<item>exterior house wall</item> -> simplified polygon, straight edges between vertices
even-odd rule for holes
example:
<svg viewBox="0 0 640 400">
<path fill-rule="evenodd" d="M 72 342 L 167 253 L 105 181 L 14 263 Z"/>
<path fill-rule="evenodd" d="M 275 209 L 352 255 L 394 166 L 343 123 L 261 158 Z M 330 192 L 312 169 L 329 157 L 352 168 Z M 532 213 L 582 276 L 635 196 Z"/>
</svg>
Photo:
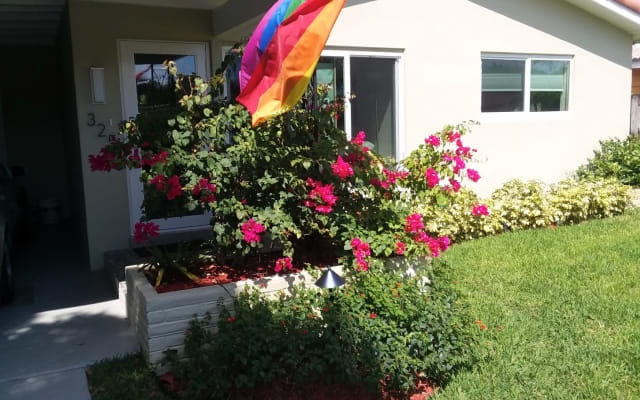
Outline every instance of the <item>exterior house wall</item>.
<svg viewBox="0 0 640 400">
<path fill-rule="evenodd" d="M 69 5 L 77 114 L 86 214 L 86 226 L 91 267 L 95 269 L 103 266 L 103 252 L 129 247 L 129 216 L 126 172 L 91 172 L 88 160 L 89 154 L 97 154 L 109 139 L 98 137 L 98 128 L 87 126 L 89 113 L 94 113 L 97 122 L 106 124 L 105 135 L 117 134 L 119 121 L 123 119 L 121 104 L 117 40 L 124 39 L 178 41 L 210 41 L 212 36 L 210 11 L 159 8 L 82 2 L 72 0 Z M 92 66 L 105 68 L 106 105 L 92 105 L 88 68 Z"/>
<path fill-rule="evenodd" d="M 466 141 L 479 150 L 477 160 L 471 167 L 480 171 L 483 178 L 474 188 L 482 195 L 488 195 L 493 188 L 512 178 L 535 179 L 552 182 L 567 176 L 590 155 L 600 139 L 607 137 L 623 137 L 629 134 L 629 121 L 631 73 L 631 36 L 590 14 L 563 1 L 551 0 L 514 1 L 510 0 L 451 0 L 434 3 L 420 0 L 395 0 L 348 0 L 328 42 L 329 48 L 401 50 L 404 54 L 404 103 L 405 135 L 403 153 L 406 157 L 426 136 L 446 124 L 469 120 L 481 121 Z M 548 114 L 517 117 L 500 122 L 492 121 L 481 114 L 481 56 L 482 52 L 573 56 L 570 96 L 570 115 L 558 121 Z M 257 23 L 255 19 L 216 37 L 220 43 L 230 43 L 250 34 Z"/>
</svg>

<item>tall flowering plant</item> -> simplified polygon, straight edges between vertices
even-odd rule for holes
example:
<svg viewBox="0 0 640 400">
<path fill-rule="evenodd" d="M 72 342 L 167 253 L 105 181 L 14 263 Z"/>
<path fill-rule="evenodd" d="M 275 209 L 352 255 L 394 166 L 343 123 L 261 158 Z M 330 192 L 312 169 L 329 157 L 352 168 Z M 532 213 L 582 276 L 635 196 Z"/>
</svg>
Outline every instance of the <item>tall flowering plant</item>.
<svg viewBox="0 0 640 400">
<path fill-rule="evenodd" d="M 175 89 L 182 95 L 177 108 L 164 111 L 163 115 L 148 113 L 123 123 L 120 140 L 110 144 L 89 159 L 93 171 L 108 171 L 129 168 L 140 168 L 145 189 L 144 215 L 137 238 L 141 240 L 153 239 L 157 230 L 148 220 L 212 211 L 212 245 L 221 262 L 251 254 L 263 246 L 266 238 L 279 244 L 283 255 L 273 267 L 278 271 L 290 269 L 297 250 L 310 242 L 322 242 L 331 246 L 338 257 L 358 271 L 368 271 L 371 259 L 396 255 L 436 257 L 449 246 L 449 240 L 425 230 L 416 211 L 415 202 L 430 202 L 437 206 L 445 205 L 448 198 L 456 195 L 464 179 L 478 180 L 480 175 L 466 166 L 475 151 L 463 145 L 462 136 L 468 131 L 465 125 L 450 127 L 425 139 L 425 144 L 400 163 L 381 156 L 366 145 L 366 132 L 359 132 L 351 139 L 337 126 L 336 115 L 341 109 L 337 102 L 326 100 L 327 87 L 320 87 L 316 96 L 307 96 L 295 109 L 254 128 L 248 111 L 240 105 L 224 103 L 214 96 L 219 90 L 219 79 L 205 81 L 199 78 L 178 78 Z M 169 63 L 170 72 L 176 74 L 174 65 Z"/>
</svg>

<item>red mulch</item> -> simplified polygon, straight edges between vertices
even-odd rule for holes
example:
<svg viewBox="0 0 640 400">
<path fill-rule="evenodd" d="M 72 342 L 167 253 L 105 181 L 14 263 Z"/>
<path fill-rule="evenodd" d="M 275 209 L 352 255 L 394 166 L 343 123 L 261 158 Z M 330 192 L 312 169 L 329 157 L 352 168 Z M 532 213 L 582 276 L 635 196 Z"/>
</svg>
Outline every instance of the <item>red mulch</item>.
<svg viewBox="0 0 640 400">
<path fill-rule="evenodd" d="M 319 256 L 310 252 L 303 252 L 307 254 L 301 254 L 297 251 L 296 256 L 293 262 L 293 269 L 289 270 L 284 269 L 278 273 L 275 272 L 275 266 L 278 259 L 283 255 L 279 253 L 268 253 L 249 257 L 239 266 L 218 265 L 215 263 L 200 267 L 198 271 L 190 271 L 200 278 L 199 284 L 181 275 L 174 277 L 167 282 L 156 288 L 157 293 L 164 293 L 189 289 L 200 287 L 218 285 L 247 280 L 258 280 L 267 277 L 279 275 L 284 275 L 303 271 L 306 263 L 316 266 L 323 267 L 337 264 L 337 258 L 324 253 Z M 153 284 L 151 276 L 149 281 Z"/>
</svg>

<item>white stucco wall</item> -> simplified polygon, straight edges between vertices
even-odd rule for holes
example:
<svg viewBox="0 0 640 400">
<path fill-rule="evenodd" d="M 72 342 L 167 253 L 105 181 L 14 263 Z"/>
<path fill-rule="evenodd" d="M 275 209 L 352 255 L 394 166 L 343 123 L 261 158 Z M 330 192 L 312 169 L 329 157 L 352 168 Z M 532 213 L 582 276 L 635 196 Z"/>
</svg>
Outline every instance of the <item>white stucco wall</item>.
<svg viewBox="0 0 640 400">
<path fill-rule="evenodd" d="M 329 48 L 403 50 L 405 63 L 404 101 L 405 135 L 404 156 L 421 143 L 426 135 L 440 129 L 446 124 L 470 120 L 482 122 L 466 140 L 480 152 L 472 168 L 479 170 L 483 178 L 474 188 L 485 196 L 506 180 L 514 178 L 556 181 L 568 175 L 589 156 L 602 138 L 627 136 L 629 130 L 632 37 L 592 15 L 559 0 L 451 0 L 435 2 L 422 0 L 348 0 L 328 43 Z M 573 56 L 569 116 L 559 121 L 548 115 L 531 115 L 537 119 L 523 117 L 507 122 L 492 122 L 481 114 L 481 52 Z M 256 19 L 217 38 L 228 43 L 250 34 L 256 23 Z"/>
<path fill-rule="evenodd" d="M 107 126 L 106 134 L 117 134 L 118 124 L 123 118 L 121 105 L 117 39 L 130 39 L 170 41 L 208 41 L 212 40 L 211 17 L 208 11 L 145 7 L 84 2 L 72 0 L 70 4 L 70 15 L 80 144 L 85 197 L 87 233 L 91 267 L 95 269 L 103 267 L 103 255 L 104 251 L 128 248 L 130 235 L 127 180 L 125 172 L 91 172 L 87 156 L 97 153 L 107 142 L 107 138 L 99 138 L 97 128 L 87 126 L 89 113 L 95 113 L 96 121 Z M 88 68 L 92 66 L 105 68 L 106 105 L 92 105 Z M 108 126 L 111 119 L 113 126 Z"/>
</svg>

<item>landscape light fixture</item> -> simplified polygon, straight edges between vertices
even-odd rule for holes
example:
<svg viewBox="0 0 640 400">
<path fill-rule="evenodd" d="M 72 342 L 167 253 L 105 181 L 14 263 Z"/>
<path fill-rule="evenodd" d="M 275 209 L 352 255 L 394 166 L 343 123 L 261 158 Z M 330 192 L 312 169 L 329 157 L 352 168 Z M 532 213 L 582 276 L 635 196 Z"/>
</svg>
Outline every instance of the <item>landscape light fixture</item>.
<svg viewBox="0 0 640 400">
<path fill-rule="evenodd" d="M 345 284 L 345 280 L 339 275 L 332 270 L 329 266 L 320 278 L 315 284 L 317 287 L 330 290 L 341 286 Z"/>
</svg>

